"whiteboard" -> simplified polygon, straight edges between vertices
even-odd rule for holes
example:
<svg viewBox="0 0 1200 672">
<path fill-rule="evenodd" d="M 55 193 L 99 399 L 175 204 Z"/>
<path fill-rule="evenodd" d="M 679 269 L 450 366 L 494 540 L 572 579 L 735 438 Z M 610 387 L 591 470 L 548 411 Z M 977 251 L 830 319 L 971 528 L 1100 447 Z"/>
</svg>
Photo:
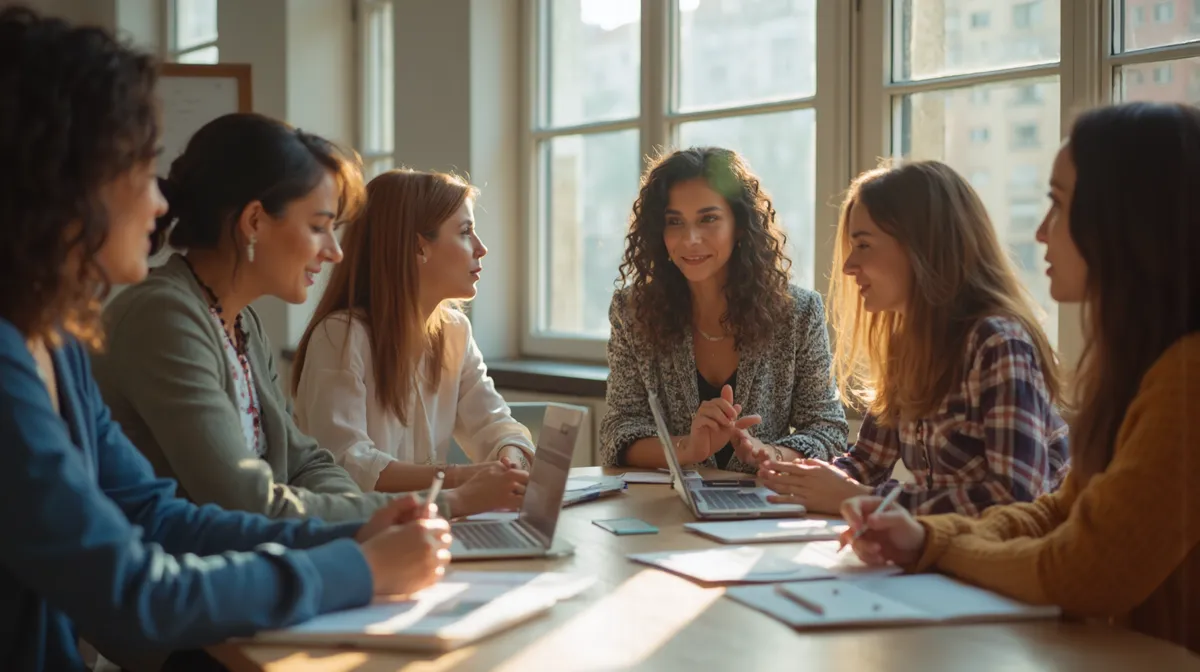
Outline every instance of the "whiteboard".
<svg viewBox="0 0 1200 672">
<path fill-rule="evenodd" d="M 207 78 L 163 77 L 159 89 L 163 104 L 163 129 L 161 139 L 162 153 L 160 163 L 160 174 L 165 176 L 170 163 L 183 152 L 189 139 L 205 124 L 228 113 L 237 112 L 237 80 L 229 78 Z"/>
<path fill-rule="evenodd" d="M 251 111 L 250 65 L 242 64 L 163 64 L 160 69 L 158 91 L 162 107 L 162 125 L 160 143 L 162 150 L 157 172 L 160 177 L 167 177 L 171 163 L 185 150 L 188 141 L 204 125 L 221 116 L 232 113 Z M 175 251 L 168 244 L 150 258 L 150 265 L 154 267 L 163 264 Z"/>
<path fill-rule="evenodd" d="M 197 65 L 164 64 L 161 69 L 158 89 L 162 105 L 162 127 L 161 143 L 163 150 L 159 164 L 159 174 L 165 177 L 172 161 L 182 153 L 189 139 L 203 126 L 214 119 L 229 113 L 250 111 L 250 66 L 237 64 Z"/>
</svg>

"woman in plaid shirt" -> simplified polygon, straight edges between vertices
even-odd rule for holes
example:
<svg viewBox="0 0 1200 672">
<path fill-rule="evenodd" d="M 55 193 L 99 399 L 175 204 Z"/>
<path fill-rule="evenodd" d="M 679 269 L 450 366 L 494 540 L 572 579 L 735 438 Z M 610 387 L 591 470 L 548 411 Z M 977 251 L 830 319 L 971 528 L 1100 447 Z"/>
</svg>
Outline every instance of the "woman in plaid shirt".
<svg viewBox="0 0 1200 672">
<path fill-rule="evenodd" d="M 900 487 L 897 504 L 915 513 L 957 512 L 974 516 L 991 505 L 1030 500 L 1056 488 L 1067 461 L 1067 428 L 1055 407 L 1060 384 L 1055 356 L 978 196 L 961 176 L 941 162 L 918 162 L 866 172 L 854 181 L 843 204 L 836 248 L 842 272 L 833 278 L 830 301 L 836 333 L 835 369 L 841 394 L 865 412 L 857 443 L 831 464 L 813 460 L 764 464 L 759 475 L 777 494 L 776 501 L 804 504 L 812 512 L 837 513 L 843 500 L 862 494 L 881 495 Z M 916 482 L 900 483 L 891 476 L 898 459 L 912 472 Z"/>
</svg>

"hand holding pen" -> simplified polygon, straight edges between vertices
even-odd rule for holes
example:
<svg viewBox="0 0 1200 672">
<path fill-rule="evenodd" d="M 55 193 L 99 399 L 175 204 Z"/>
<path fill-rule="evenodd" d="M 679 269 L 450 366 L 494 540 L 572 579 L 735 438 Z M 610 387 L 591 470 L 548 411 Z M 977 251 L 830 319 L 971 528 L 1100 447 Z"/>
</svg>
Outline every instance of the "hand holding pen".
<svg viewBox="0 0 1200 672">
<path fill-rule="evenodd" d="M 884 498 L 871 496 L 851 498 L 842 504 L 842 515 L 850 527 L 840 535 L 841 548 L 850 545 L 858 557 L 868 565 L 894 564 L 907 566 L 915 564 L 920 558 L 925 546 L 926 535 L 925 528 L 904 508 L 893 506 L 901 489 L 895 488 Z"/>
<path fill-rule="evenodd" d="M 413 494 L 398 497 L 376 512 L 360 529 L 356 536 L 372 577 L 374 592 L 380 595 L 408 594 L 432 584 L 442 577 L 450 557 L 449 549 L 452 539 L 447 521 L 438 516 L 435 502 L 444 482 L 444 472 L 439 472 L 424 500 Z"/>
</svg>

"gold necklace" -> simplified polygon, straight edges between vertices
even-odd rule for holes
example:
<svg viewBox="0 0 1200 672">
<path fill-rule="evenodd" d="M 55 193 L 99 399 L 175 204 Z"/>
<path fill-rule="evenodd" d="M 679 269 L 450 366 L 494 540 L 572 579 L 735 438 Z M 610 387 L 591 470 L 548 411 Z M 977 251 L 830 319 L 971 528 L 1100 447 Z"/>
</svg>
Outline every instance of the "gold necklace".
<svg viewBox="0 0 1200 672">
<path fill-rule="evenodd" d="M 725 340 L 728 336 L 727 334 L 723 334 L 719 337 L 715 337 L 707 333 L 702 329 L 697 326 L 696 331 L 705 339 L 710 342 L 719 342 Z"/>
</svg>

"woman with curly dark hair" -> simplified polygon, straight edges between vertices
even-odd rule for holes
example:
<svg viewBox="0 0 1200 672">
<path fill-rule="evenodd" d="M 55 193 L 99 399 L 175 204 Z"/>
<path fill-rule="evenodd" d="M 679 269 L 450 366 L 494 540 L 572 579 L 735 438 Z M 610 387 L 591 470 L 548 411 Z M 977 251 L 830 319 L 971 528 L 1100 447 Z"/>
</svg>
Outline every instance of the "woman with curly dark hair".
<svg viewBox="0 0 1200 672">
<path fill-rule="evenodd" d="M 144 277 L 155 218 L 167 209 L 154 177 L 158 138 L 155 64 L 151 58 L 125 47 L 99 28 L 75 28 L 20 8 L 0 9 L 0 160 L 10 170 L 0 184 L 0 214 L 5 240 L 0 249 L 0 427 L 6 464 L 0 472 L 0 516 L 5 521 L 0 553 L 0 670 L 83 670 L 77 639 L 84 637 L 107 650 L 146 652 L 203 646 L 263 629 L 284 627 L 320 613 L 369 603 L 373 593 L 410 592 L 436 581 L 448 559 L 446 522 L 428 518 L 414 497 L 398 501 L 368 521 L 331 526 L 315 521 L 274 522 L 263 516 L 198 507 L 175 496 L 175 483 L 157 478 L 111 417 L 91 376 L 87 349 L 102 346 L 98 309 L 111 284 L 135 283 Z"/>
<path fill-rule="evenodd" d="M 845 450 L 848 428 L 831 376 L 831 357 L 820 295 L 789 284 L 790 263 L 783 251 L 784 237 L 777 224 L 769 196 L 739 154 L 722 148 L 689 148 L 663 157 L 646 172 L 633 212 L 621 274 L 622 287 L 614 295 L 610 311 L 608 408 L 600 429 L 603 464 L 661 468 L 666 462 L 648 403 L 648 392 L 655 391 L 663 402 L 665 417 L 679 462 L 753 473 L 762 460 L 826 459 Z"/>
</svg>

